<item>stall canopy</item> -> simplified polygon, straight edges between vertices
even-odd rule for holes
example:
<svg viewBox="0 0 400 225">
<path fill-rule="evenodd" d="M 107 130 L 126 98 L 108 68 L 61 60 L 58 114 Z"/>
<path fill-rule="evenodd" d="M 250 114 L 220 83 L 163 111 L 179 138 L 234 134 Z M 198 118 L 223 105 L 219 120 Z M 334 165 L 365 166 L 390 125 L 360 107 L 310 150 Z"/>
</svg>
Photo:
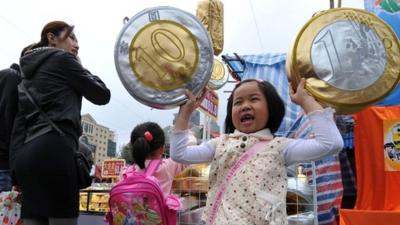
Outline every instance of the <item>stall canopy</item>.
<svg viewBox="0 0 400 225">
<path fill-rule="evenodd" d="M 400 4 L 398 0 L 364 0 L 364 5 L 365 9 L 375 14 L 382 19 L 388 24 L 392 27 L 393 31 L 396 33 L 399 38 L 400 36 Z"/>
<path fill-rule="evenodd" d="M 235 73 L 240 80 L 253 79 L 259 79 L 269 81 L 276 89 L 282 98 L 286 105 L 286 113 L 283 121 L 276 135 L 286 136 L 292 124 L 300 114 L 301 110 L 299 106 L 292 104 L 289 95 L 287 75 L 285 70 L 286 54 L 278 53 L 270 53 L 272 54 L 252 55 L 245 55 L 241 56 L 235 55 L 231 56 L 227 55 L 223 56 L 224 61 L 227 62 L 229 69 Z"/>
<path fill-rule="evenodd" d="M 396 85 L 398 86 L 385 98 L 380 102 L 376 105 L 381 106 L 389 106 L 400 105 L 400 85 Z"/>
</svg>

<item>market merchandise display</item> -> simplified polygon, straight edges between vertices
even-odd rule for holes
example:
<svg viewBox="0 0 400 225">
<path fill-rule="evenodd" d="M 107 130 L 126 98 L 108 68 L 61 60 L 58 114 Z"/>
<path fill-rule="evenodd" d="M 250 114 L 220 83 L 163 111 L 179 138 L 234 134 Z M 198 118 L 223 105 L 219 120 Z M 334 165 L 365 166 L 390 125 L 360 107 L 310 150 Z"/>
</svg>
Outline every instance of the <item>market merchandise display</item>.
<svg viewBox="0 0 400 225">
<path fill-rule="evenodd" d="M 80 202 L 79 209 L 81 213 L 87 213 L 102 214 L 108 211 L 108 206 L 109 192 L 111 188 L 114 185 L 111 183 L 94 183 L 89 187 L 80 191 Z"/>
<path fill-rule="evenodd" d="M 178 216 L 179 224 L 183 225 L 196 224 L 200 222 L 201 217 L 204 207 L 206 203 L 206 195 L 208 191 L 208 182 L 209 164 L 198 164 L 196 165 L 192 165 L 183 171 L 175 177 L 173 184 L 173 192 L 181 197 L 183 202 L 183 208 Z"/>
</svg>

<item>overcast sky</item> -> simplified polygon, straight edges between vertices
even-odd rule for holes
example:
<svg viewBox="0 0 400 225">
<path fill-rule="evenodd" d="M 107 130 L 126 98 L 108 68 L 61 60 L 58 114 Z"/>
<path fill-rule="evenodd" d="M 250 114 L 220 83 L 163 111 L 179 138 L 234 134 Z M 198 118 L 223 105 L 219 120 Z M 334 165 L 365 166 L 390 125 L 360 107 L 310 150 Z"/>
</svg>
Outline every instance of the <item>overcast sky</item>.
<svg viewBox="0 0 400 225">
<path fill-rule="evenodd" d="M 85 100 L 83 104 L 82 113 L 90 113 L 98 123 L 108 127 L 116 133 L 118 148 L 128 142 L 130 132 L 136 124 L 147 121 L 156 121 L 163 127 L 172 124 L 173 114 L 177 112 L 177 108 L 169 110 L 152 109 L 139 103 L 132 97 L 128 93 L 122 85 L 116 72 L 114 61 L 114 46 L 118 35 L 122 27 L 124 17 L 131 17 L 145 8 L 159 6 L 169 6 L 176 7 L 191 13 L 195 15 L 198 0 L 116 0 L 112 1 L 92 0 L 70 0 L 66 1 L 44 0 L 2 0 L 0 6 L 0 69 L 7 68 L 12 62 L 18 62 L 19 55 L 22 48 L 31 43 L 39 41 L 42 27 L 48 22 L 54 20 L 63 20 L 75 26 L 75 31 L 80 47 L 79 55 L 84 66 L 101 78 L 111 90 L 112 95 L 110 103 L 105 106 L 96 106 Z M 286 53 L 297 33 L 316 11 L 329 9 L 329 0 L 223 0 L 224 6 L 224 48 L 222 54 L 231 54 L 235 52 L 242 55 L 268 53 Z M 226 100 L 229 96 L 222 91 L 230 89 L 232 85 L 227 85 L 218 92 L 220 100 L 219 113 L 219 124 L 222 125 L 225 116 Z M 342 7 L 363 8 L 363 0 L 342 0 Z"/>
</svg>

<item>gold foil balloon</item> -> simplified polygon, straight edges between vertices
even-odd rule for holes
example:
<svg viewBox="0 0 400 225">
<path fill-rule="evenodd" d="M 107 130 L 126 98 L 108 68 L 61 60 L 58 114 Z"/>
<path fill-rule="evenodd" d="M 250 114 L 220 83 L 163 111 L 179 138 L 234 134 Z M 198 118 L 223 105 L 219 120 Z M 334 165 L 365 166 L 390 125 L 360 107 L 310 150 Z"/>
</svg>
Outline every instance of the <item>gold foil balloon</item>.
<svg viewBox="0 0 400 225">
<path fill-rule="evenodd" d="M 219 0 L 201 0 L 198 4 L 197 10 L 196 11 L 196 15 L 203 24 L 209 33 L 212 39 L 214 55 L 217 56 L 222 52 L 224 43 L 224 23 L 223 25 L 224 19 L 224 8 L 223 3 Z"/>
<path fill-rule="evenodd" d="M 124 86 L 133 97 L 140 102 L 154 108 L 164 109 L 178 106 L 186 100 L 185 91 L 187 89 L 191 90 L 194 95 L 199 95 L 210 79 L 213 62 L 213 53 L 211 40 L 207 32 L 201 23 L 194 15 L 173 7 L 156 7 L 146 9 L 137 14 L 126 22 L 119 35 L 116 44 L 114 54 L 115 63 L 118 74 Z"/>
<path fill-rule="evenodd" d="M 396 85 L 400 77 L 400 47 L 396 35 L 386 23 L 374 15 L 364 10 L 345 8 L 340 8 L 321 12 L 310 19 L 299 32 L 289 52 L 286 65 L 287 73 L 291 82 L 295 87 L 302 77 L 307 78 L 306 89 L 315 97 L 324 104 L 332 106 L 340 114 L 346 114 L 355 112 L 384 98 Z"/>
</svg>

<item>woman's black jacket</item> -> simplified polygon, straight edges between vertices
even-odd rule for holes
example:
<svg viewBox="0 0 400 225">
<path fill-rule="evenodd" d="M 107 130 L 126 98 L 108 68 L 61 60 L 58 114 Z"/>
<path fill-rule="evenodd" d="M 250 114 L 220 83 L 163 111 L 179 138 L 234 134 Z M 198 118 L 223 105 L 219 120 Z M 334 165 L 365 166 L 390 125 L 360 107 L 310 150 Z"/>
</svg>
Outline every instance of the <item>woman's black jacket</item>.
<svg viewBox="0 0 400 225">
<path fill-rule="evenodd" d="M 103 105 L 108 103 L 110 99 L 110 91 L 102 81 L 83 67 L 77 57 L 58 48 L 46 48 L 36 49 L 22 57 L 20 60 L 21 71 L 23 79 L 20 85 L 24 85 L 39 106 L 47 115 L 63 132 L 73 136 L 76 141 L 82 132 L 81 125 L 81 112 L 82 97 L 97 105 Z M 18 113 L 15 121 L 12 138 L 12 148 L 16 148 L 52 130 L 48 122 L 41 116 L 39 111 L 34 106 L 19 86 L 19 100 Z M 10 159 L 13 155 L 10 151 Z"/>
</svg>

